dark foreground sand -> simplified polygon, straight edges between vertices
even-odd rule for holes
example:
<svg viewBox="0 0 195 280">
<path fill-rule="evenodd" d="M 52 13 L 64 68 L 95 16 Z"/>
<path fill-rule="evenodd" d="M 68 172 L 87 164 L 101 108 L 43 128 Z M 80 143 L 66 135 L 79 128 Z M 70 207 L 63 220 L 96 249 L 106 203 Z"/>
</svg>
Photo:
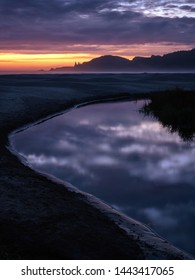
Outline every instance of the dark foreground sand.
<svg viewBox="0 0 195 280">
<path fill-rule="evenodd" d="M 92 196 L 84 194 L 68 186 L 37 173 L 21 163 L 15 155 L 10 152 L 8 137 L 12 132 L 73 107 L 77 105 L 98 100 L 105 100 L 109 98 L 126 98 L 130 99 L 141 98 L 147 98 L 148 92 L 172 87 L 182 82 L 188 85 L 191 89 L 195 89 L 194 75 L 190 75 L 183 78 L 175 76 L 170 77 L 165 75 L 150 77 L 146 75 L 65 75 L 40 75 L 36 76 L 28 75 L 0 76 L 0 181 L 0 259 L 7 259 L 191 259 L 189 255 L 181 251 L 159 237 L 148 228 L 141 224 L 119 213 Z"/>
</svg>

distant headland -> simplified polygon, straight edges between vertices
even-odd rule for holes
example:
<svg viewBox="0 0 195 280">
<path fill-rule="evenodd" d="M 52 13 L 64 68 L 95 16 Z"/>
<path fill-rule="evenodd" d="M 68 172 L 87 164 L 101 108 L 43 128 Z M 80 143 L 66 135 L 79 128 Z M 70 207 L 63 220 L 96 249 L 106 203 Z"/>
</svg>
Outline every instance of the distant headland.
<svg viewBox="0 0 195 280">
<path fill-rule="evenodd" d="M 157 56 L 153 55 L 150 57 L 136 57 L 131 60 L 118 56 L 106 55 L 95 58 L 87 62 L 81 63 L 75 63 L 75 65 L 71 67 L 65 67 L 51 68 L 50 71 L 55 72 L 128 72 L 141 72 L 146 71 L 150 72 L 159 71 L 165 72 L 166 71 L 171 71 L 182 72 L 180 71 L 189 72 L 195 72 L 195 48 L 187 51 L 180 51 L 174 52 L 160 56 L 158 54 Z"/>
</svg>

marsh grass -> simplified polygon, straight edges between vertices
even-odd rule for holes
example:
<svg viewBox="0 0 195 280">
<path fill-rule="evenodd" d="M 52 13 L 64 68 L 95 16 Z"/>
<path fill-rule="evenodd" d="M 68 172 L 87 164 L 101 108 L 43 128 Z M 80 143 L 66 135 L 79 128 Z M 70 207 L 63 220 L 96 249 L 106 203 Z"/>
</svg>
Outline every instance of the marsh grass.
<svg viewBox="0 0 195 280">
<path fill-rule="evenodd" d="M 172 133 L 177 132 L 181 138 L 185 141 L 192 141 L 195 136 L 195 91 L 186 91 L 180 88 L 176 87 L 174 90 L 170 90 L 153 94 L 150 95 L 150 101 L 147 101 L 144 105 L 139 111 L 140 112 L 147 116 L 150 116 L 156 119 L 165 127 Z"/>
</svg>

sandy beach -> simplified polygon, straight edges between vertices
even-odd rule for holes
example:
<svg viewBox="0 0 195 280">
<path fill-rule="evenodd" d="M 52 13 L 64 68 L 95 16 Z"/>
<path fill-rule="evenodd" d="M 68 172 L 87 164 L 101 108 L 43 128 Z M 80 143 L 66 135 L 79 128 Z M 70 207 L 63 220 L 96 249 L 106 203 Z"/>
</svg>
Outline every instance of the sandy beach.
<svg viewBox="0 0 195 280">
<path fill-rule="evenodd" d="M 72 186 L 66 184 L 55 178 L 38 173 L 22 163 L 11 146 L 11 134 L 71 109 L 81 105 L 93 102 L 103 102 L 109 100 L 127 99 L 131 100 L 148 98 L 150 93 L 181 87 L 187 90 L 195 90 L 195 74 L 126 74 L 86 75 L 0 75 L 0 156 L 0 259 L 7 259 L 192 259 L 193 257 L 175 247 L 144 225 L 118 212 L 91 195 L 83 193 Z"/>
</svg>

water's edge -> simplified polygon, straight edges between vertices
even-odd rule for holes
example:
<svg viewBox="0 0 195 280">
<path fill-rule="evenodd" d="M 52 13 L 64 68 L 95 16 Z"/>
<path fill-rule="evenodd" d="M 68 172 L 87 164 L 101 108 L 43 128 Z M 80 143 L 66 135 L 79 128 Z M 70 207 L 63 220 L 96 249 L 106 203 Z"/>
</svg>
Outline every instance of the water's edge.
<svg viewBox="0 0 195 280">
<path fill-rule="evenodd" d="M 87 106 L 91 104 L 114 101 L 118 102 L 123 100 L 130 101 L 140 100 L 144 98 L 140 93 L 140 96 L 132 97 L 130 96 L 109 98 L 105 99 L 97 99 L 83 102 L 73 105 L 67 109 L 58 113 L 52 114 L 44 118 L 39 119 L 39 120 L 24 126 L 11 132 L 8 137 L 8 143 L 6 146 L 11 153 L 17 157 L 19 161 L 23 164 L 27 166 L 34 172 L 48 179 L 58 185 L 62 185 L 66 188 L 71 192 L 75 193 L 82 196 L 82 200 L 91 206 L 97 209 L 104 215 L 112 221 L 119 227 L 126 232 L 128 236 L 134 239 L 139 245 L 143 251 L 146 259 L 167 259 L 168 256 L 173 255 L 186 259 L 190 259 L 193 257 L 188 254 L 171 245 L 168 241 L 161 237 L 153 231 L 147 226 L 119 212 L 106 204 L 99 199 L 92 195 L 81 191 L 69 183 L 61 180 L 49 174 L 43 173 L 36 170 L 31 167 L 17 152 L 13 146 L 12 142 L 12 138 L 14 134 L 22 131 L 27 129 L 32 126 L 37 125 L 50 119 L 60 115 L 66 113 L 71 110 L 74 110 L 80 107 Z M 146 93 L 144 100 L 148 98 Z M 156 254 L 156 252 L 160 252 L 160 255 Z"/>
<path fill-rule="evenodd" d="M 81 103 L 90 102 L 96 100 L 103 100 L 107 98 L 123 96 L 133 100 L 147 98 L 150 93 L 181 87 L 187 90 L 195 89 L 194 74 L 132 74 L 65 75 L 0 75 L 1 90 L 0 99 L 0 151 L 1 155 L 0 160 L 0 221 L 1 225 L 0 240 L 0 259 L 71 259 L 129 259 L 146 259 L 146 255 L 153 259 L 191 259 L 192 257 L 167 243 L 163 245 L 163 240 L 156 237 L 154 244 L 144 239 L 145 234 L 142 225 L 142 241 L 134 238 L 135 232 L 130 229 L 128 233 L 109 219 L 107 214 L 103 214 L 88 202 L 84 195 L 69 191 L 62 182 L 56 183 L 22 164 L 18 158 L 8 150 L 8 136 L 13 132 L 55 115 Z M 132 227 L 132 223 L 127 222 L 128 226 L 124 226 L 127 220 L 119 215 L 119 219 L 125 228 Z M 147 229 L 148 237 L 155 235 Z M 112 208 L 109 213 L 113 215 Z"/>
</svg>

